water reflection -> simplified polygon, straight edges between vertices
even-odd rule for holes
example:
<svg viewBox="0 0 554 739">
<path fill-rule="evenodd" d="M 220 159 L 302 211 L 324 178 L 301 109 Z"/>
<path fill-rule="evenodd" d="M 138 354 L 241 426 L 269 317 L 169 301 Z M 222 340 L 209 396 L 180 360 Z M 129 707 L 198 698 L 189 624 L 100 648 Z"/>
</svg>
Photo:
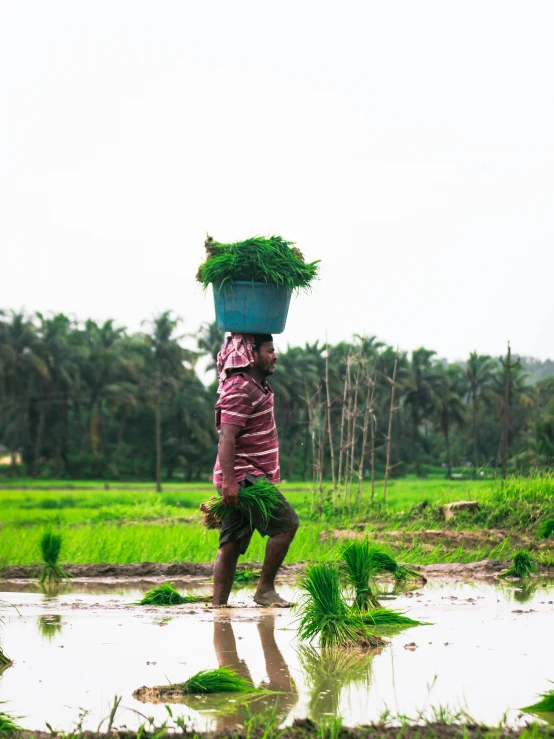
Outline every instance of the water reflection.
<svg viewBox="0 0 554 739">
<path fill-rule="evenodd" d="M 298 654 L 305 676 L 310 695 L 308 705 L 309 717 L 317 722 L 330 715 L 334 716 L 338 715 L 341 698 L 345 690 L 352 685 L 362 686 L 369 690 L 372 678 L 372 661 L 375 655 L 379 653 L 381 649 L 364 652 L 353 650 L 343 650 L 334 648 L 317 649 L 312 646 L 301 646 L 298 650 Z"/>
<path fill-rule="evenodd" d="M 59 634 L 61 633 L 63 624 L 61 615 L 55 614 L 47 614 L 49 615 L 40 616 L 37 623 L 39 632 L 44 640 L 51 641 Z"/>
</svg>

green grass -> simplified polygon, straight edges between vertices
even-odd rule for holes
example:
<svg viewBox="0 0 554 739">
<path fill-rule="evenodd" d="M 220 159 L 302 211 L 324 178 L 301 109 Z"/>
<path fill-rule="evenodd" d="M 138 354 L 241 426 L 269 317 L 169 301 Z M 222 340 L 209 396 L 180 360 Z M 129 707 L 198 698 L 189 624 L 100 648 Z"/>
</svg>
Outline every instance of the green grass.
<svg viewBox="0 0 554 739">
<path fill-rule="evenodd" d="M 72 483 L 83 487 L 73 490 L 46 490 L 43 481 L 38 481 L 34 490 L 0 490 L 0 564 L 39 564 L 37 542 L 47 526 L 63 526 L 64 538 L 60 562 L 74 564 L 101 563 L 212 561 L 217 550 L 217 531 L 207 531 L 201 526 L 198 506 L 214 488 L 210 483 L 174 484 L 158 494 L 151 484 L 132 484 L 127 489 L 105 490 L 102 483 Z M 511 480 L 503 487 L 493 481 L 418 480 L 409 477 L 391 482 L 389 504 L 386 511 L 379 508 L 372 514 L 365 509 L 358 514 L 321 520 L 310 517 L 310 489 L 308 484 L 292 482 L 279 487 L 299 513 L 301 524 L 286 561 L 338 559 L 339 553 L 331 541 L 319 541 L 320 533 L 336 528 L 352 529 L 352 523 L 365 522 L 365 532 L 371 537 L 373 531 L 403 529 L 412 532 L 432 528 L 482 529 L 492 525 L 526 533 L 534 538 L 540 524 L 554 508 L 554 484 L 553 477 Z M 469 548 L 437 544 L 433 549 L 419 541 L 404 541 L 400 537 L 378 547 L 398 561 L 405 563 L 469 562 L 486 558 L 509 560 L 521 546 L 507 540 L 499 544 L 487 543 Z M 461 499 L 477 499 L 483 507 L 476 518 L 465 518 L 446 523 L 437 514 L 437 505 Z M 262 562 L 266 542 L 255 534 L 246 556 L 249 561 Z M 548 552 L 538 551 L 536 557 L 541 566 L 553 566 Z M 411 507 L 425 499 L 430 503 L 423 513 L 410 514 Z M 369 483 L 364 488 L 364 507 L 369 497 Z M 55 487 L 57 481 L 48 481 L 48 485 Z"/>
<path fill-rule="evenodd" d="M 243 241 L 230 244 L 223 244 L 216 242 L 210 237 L 206 238 L 205 246 L 207 254 L 206 260 L 200 265 L 196 278 L 206 289 L 209 284 L 214 284 L 215 288 L 233 280 L 254 281 L 285 285 L 291 289 L 308 288 L 318 273 L 318 262 L 306 263 L 300 250 L 295 247 L 293 242 L 288 242 L 281 237 L 273 235 L 268 237 L 257 236 Z"/>
<path fill-rule="evenodd" d="M 368 545 L 368 550 L 366 554 L 370 577 L 375 577 L 375 575 L 384 573 L 391 574 L 397 583 L 407 583 L 405 582 L 416 580 L 425 582 L 425 578 L 419 573 L 405 566 L 401 565 L 389 554 L 385 551 L 377 547 Z"/>
<path fill-rule="evenodd" d="M 537 533 L 538 538 L 541 539 L 550 538 L 554 536 L 554 518 L 547 518 L 540 522 Z"/>
<path fill-rule="evenodd" d="M 167 582 L 154 587 L 146 593 L 139 603 L 139 605 L 150 605 L 169 606 L 174 605 L 207 602 L 211 601 L 211 596 L 201 595 L 182 595 L 175 589 L 171 583 Z"/>
</svg>

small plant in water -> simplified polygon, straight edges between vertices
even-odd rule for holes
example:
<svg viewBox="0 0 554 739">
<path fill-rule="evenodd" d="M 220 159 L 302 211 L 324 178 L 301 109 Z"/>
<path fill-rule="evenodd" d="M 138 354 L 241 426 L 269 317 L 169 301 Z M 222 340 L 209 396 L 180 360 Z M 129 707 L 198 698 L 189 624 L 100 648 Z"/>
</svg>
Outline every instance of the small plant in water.
<svg viewBox="0 0 554 739">
<path fill-rule="evenodd" d="M 62 544 L 62 535 L 49 529 L 42 534 L 40 541 L 40 548 L 44 566 L 39 577 L 39 583 L 46 585 L 59 583 L 63 580 L 69 577 L 58 562 Z"/>
<path fill-rule="evenodd" d="M 133 692 L 133 696 L 140 700 L 149 700 L 153 702 L 159 702 L 164 699 L 169 700 L 174 697 L 189 695 L 200 695 L 224 693 L 268 693 L 272 691 L 256 688 L 252 682 L 242 677 L 234 670 L 227 666 L 209 670 L 201 670 L 186 681 L 181 683 L 175 683 L 151 688 L 143 687 Z"/>
<path fill-rule="evenodd" d="M 5 712 L 0 709 L 0 734 L 6 734 L 17 731 L 22 731 L 22 728 L 15 723 L 16 717 L 11 716 Z M 0 706 L 4 705 L 6 702 L 0 702 Z"/>
<path fill-rule="evenodd" d="M 554 536 L 554 518 L 549 518 L 542 520 L 538 528 L 537 535 L 539 539 L 549 538 Z"/>
<path fill-rule="evenodd" d="M 373 626 L 385 626 L 394 629 L 399 629 L 408 628 L 414 626 L 426 625 L 426 623 L 411 618 L 398 611 L 390 610 L 386 608 L 379 608 L 363 613 L 362 617 L 364 622 Z"/>
<path fill-rule="evenodd" d="M 412 580 L 417 580 L 423 583 L 427 582 L 425 577 L 418 572 L 396 562 L 394 558 L 382 550 L 376 547 L 371 547 L 368 552 L 368 556 L 372 576 L 385 572 L 391 574 L 397 582 L 403 583 Z"/>
<path fill-rule="evenodd" d="M 238 584 L 249 584 L 260 578 L 260 572 L 251 568 L 246 567 L 242 570 L 237 570 L 234 577 L 234 582 Z"/>
<path fill-rule="evenodd" d="M 175 589 L 171 583 L 167 582 L 156 586 L 147 592 L 138 604 L 141 605 L 155 605 L 166 606 L 206 602 L 211 601 L 211 595 L 182 595 Z"/>
<path fill-rule="evenodd" d="M 507 569 L 500 573 L 502 577 L 524 578 L 530 576 L 538 570 L 535 562 L 527 550 L 520 550 L 514 555 L 512 565 Z"/>
<path fill-rule="evenodd" d="M 308 567 L 298 583 L 304 594 L 300 608 L 299 637 L 310 642 L 318 635 L 320 647 L 352 647 L 357 646 L 368 647 L 379 646 L 384 643 L 380 637 L 373 633 L 357 611 L 350 609 L 342 597 L 338 566 L 334 563 L 318 563 Z"/>
<path fill-rule="evenodd" d="M 38 630 L 42 637 L 50 641 L 58 634 L 62 631 L 62 619 L 61 615 L 55 614 L 50 614 L 48 615 L 40 616 L 38 620 Z"/>
<path fill-rule="evenodd" d="M 553 689 L 540 694 L 541 700 L 535 704 L 530 706 L 520 709 L 527 712 L 540 713 L 554 713 L 554 689 Z"/>
<path fill-rule="evenodd" d="M 271 518 L 273 518 L 282 501 L 278 488 L 265 478 L 261 478 L 254 484 L 239 491 L 239 507 L 251 518 L 254 511 L 260 518 L 263 526 L 267 526 Z M 222 498 L 218 495 L 199 505 L 203 515 L 203 524 L 208 529 L 215 529 L 220 528 L 222 522 L 232 508 L 223 504 Z"/>
</svg>

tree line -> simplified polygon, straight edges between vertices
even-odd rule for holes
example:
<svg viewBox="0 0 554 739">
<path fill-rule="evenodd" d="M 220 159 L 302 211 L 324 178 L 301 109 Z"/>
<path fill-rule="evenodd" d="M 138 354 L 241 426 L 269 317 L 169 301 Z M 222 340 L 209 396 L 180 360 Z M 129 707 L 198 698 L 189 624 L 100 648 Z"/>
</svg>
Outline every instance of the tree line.
<svg viewBox="0 0 554 739">
<path fill-rule="evenodd" d="M 276 394 L 276 416 L 280 437 L 282 478 L 311 479 L 321 492 L 324 480 L 333 480 L 333 490 L 343 503 L 357 499 L 361 479 L 388 478 L 410 472 L 425 476 L 430 466 L 442 466 L 449 477 L 461 466 L 477 476 L 484 470 L 508 468 L 519 472 L 550 468 L 554 462 L 554 374 L 534 383 L 522 361 L 510 354 L 502 358 L 472 353 L 464 363 L 447 363 L 425 347 L 407 354 L 370 337 L 355 336 L 351 341 L 333 345 L 317 342 L 283 350 L 271 382 Z M 213 420 L 217 383 L 203 381 L 199 367 L 215 368 L 215 357 L 224 337 L 214 324 L 205 324 L 183 344 L 179 320 L 168 310 L 143 323 L 144 332 L 129 333 L 111 319 L 101 324 L 89 319 L 83 323 L 63 314 L 49 316 L 12 311 L 0 313 L 0 455 L 10 457 L 5 473 L 80 479 L 156 479 L 159 488 L 163 479 L 206 479 L 212 469 L 218 443 Z"/>
</svg>

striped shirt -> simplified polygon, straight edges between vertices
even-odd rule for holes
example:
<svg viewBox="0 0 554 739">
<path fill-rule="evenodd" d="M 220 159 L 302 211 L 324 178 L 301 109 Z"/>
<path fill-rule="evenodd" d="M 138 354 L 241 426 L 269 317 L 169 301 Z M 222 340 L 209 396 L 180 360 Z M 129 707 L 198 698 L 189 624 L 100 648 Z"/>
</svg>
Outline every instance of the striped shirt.
<svg viewBox="0 0 554 739">
<path fill-rule="evenodd" d="M 234 462 L 235 478 L 237 482 L 243 481 L 247 474 L 263 474 L 272 482 L 279 483 L 280 477 L 278 439 L 274 416 L 274 393 L 268 383 L 261 385 L 248 375 L 241 372 L 232 375 L 224 381 L 221 394 L 215 406 L 215 418 L 217 431 L 221 431 L 221 424 L 230 424 L 242 427 L 235 440 L 235 458 Z M 223 479 L 218 456 L 215 463 L 213 479 L 215 486 L 221 487 Z"/>
</svg>

